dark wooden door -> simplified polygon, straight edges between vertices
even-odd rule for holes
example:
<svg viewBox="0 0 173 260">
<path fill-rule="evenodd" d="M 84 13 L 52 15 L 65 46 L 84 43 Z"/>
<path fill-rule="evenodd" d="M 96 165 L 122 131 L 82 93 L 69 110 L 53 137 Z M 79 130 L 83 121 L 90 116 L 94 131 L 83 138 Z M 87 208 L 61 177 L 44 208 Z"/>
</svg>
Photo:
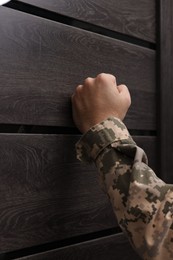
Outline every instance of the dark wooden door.
<svg viewBox="0 0 173 260">
<path fill-rule="evenodd" d="M 119 228 L 108 199 L 102 192 L 99 186 L 95 167 L 81 164 L 76 160 L 74 145 L 81 135 L 72 122 L 70 97 L 76 86 L 85 78 L 89 76 L 95 77 L 99 72 L 108 72 L 116 75 L 121 82 L 127 84 L 132 96 L 132 106 L 125 122 L 137 143 L 145 150 L 149 158 L 149 164 L 159 175 L 164 176 L 168 162 L 164 149 L 170 145 L 165 133 L 171 134 L 169 120 L 171 116 L 166 119 L 166 97 L 171 104 L 170 86 L 172 77 L 170 70 L 166 70 L 164 66 L 172 53 L 172 49 L 168 43 L 163 41 L 164 35 L 169 33 L 167 27 L 172 28 L 171 19 L 172 1 L 168 0 L 169 8 L 165 8 L 164 1 L 146 0 L 135 1 L 131 0 L 116 1 L 96 0 L 70 0 L 66 1 L 52 0 L 24 0 L 22 1 L 12 1 L 4 6 L 0 7 L 0 148 L 0 188 L 1 192 L 0 201 L 0 259 L 84 259 L 121 260 L 138 258 Z M 160 90 L 167 87 L 170 91 L 160 95 L 158 91 L 158 85 Z M 163 161 L 162 168 L 160 166 L 160 151 L 162 151 Z M 159 104 L 162 104 L 162 116 L 159 116 Z M 160 124 L 161 120 L 165 120 L 165 125 Z M 162 75 L 161 81 L 157 79 Z M 167 78 L 166 83 L 163 78 Z"/>
</svg>

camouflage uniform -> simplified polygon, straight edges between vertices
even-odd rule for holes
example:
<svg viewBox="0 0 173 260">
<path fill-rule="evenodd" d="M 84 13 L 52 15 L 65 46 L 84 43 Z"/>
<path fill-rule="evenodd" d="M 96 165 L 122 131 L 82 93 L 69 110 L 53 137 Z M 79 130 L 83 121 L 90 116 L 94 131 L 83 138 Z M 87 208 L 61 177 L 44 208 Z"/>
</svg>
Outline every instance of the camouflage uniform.
<svg viewBox="0 0 173 260">
<path fill-rule="evenodd" d="M 120 120 L 114 117 L 111 117 L 106 120 L 92 127 L 79 141 L 76 145 L 77 155 L 78 159 L 89 162 L 94 161 L 98 169 L 102 187 L 109 197 L 119 224 L 123 231 L 128 237 L 132 245 L 138 253 L 143 259 L 162 260 L 173 259 L 173 186 L 166 184 L 156 176 L 152 169 L 147 164 L 147 158 L 145 152 L 135 144 L 126 127 Z"/>
</svg>

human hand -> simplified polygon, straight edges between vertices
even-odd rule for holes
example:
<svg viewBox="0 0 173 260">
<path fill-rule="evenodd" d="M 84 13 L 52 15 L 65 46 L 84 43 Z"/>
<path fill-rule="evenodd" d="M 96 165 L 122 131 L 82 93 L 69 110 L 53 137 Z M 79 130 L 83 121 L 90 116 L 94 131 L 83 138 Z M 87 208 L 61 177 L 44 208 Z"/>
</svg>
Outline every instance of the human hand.
<svg viewBox="0 0 173 260">
<path fill-rule="evenodd" d="M 122 120 L 123 120 L 131 104 L 131 98 L 128 89 L 125 85 L 117 85 L 116 79 L 113 75 L 109 74 L 101 73 L 95 78 L 89 78 L 85 79 L 83 85 L 78 85 L 72 97 L 72 104 L 73 118 L 74 122 L 79 130 L 83 133 L 87 131 L 93 126 L 111 116 L 114 116 Z"/>
</svg>

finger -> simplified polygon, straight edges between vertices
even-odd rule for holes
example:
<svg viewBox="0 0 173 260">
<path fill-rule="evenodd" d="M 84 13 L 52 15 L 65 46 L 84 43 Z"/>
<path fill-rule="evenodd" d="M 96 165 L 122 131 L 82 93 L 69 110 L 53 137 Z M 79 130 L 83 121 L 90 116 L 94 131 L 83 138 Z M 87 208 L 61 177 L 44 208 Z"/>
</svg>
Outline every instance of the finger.
<svg viewBox="0 0 173 260">
<path fill-rule="evenodd" d="M 117 88 L 119 92 L 120 93 L 125 94 L 129 94 L 130 95 L 129 91 L 126 85 L 122 84 L 120 85 L 118 85 Z"/>
<path fill-rule="evenodd" d="M 83 85 L 78 85 L 75 90 L 75 93 L 73 94 L 77 94 L 80 93 L 83 87 Z"/>
<path fill-rule="evenodd" d="M 119 94 L 124 98 L 122 99 L 126 100 L 126 104 L 128 104 L 128 108 L 131 104 L 131 98 L 130 93 L 126 85 L 122 84 L 118 86 L 117 87 L 117 88 L 119 92 Z"/>
<path fill-rule="evenodd" d="M 110 74 L 105 74 L 105 77 L 109 80 L 110 80 L 115 84 L 117 85 L 116 78 L 114 75 Z"/>
<path fill-rule="evenodd" d="M 94 78 L 88 77 L 84 80 L 84 86 L 88 86 L 93 84 L 94 82 Z"/>
<path fill-rule="evenodd" d="M 110 81 L 117 86 L 116 77 L 114 75 L 105 73 L 100 73 L 102 74 L 98 74 L 96 78 L 96 80 L 100 82 L 109 83 Z"/>
</svg>

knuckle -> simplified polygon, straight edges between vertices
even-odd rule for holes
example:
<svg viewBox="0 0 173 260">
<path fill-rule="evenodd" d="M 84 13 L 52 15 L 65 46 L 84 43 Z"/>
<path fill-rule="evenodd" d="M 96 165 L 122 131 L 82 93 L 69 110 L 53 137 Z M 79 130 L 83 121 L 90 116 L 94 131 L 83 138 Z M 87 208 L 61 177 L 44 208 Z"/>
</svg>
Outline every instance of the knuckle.
<svg viewBox="0 0 173 260">
<path fill-rule="evenodd" d="M 108 74 L 115 80 L 116 80 L 116 76 L 112 74 Z"/>
<path fill-rule="evenodd" d="M 130 95 L 129 92 L 128 87 L 124 84 L 122 84 L 120 85 L 124 92 L 125 93 Z"/>
<path fill-rule="evenodd" d="M 116 84 L 117 80 L 116 76 L 112 75 L 113 78 Z"/>
<path fill-rule="evenodd" d="M 92 78 L 91 77 L 87 77 L 84 81 L 84 85 L 88 85 L 92 82 Z"/>
<path fill-rule="evenodd" d="M 80 92 L 82 89 L 82 85 L 78 85 L 76 88 L 76 93 Z"/>
<path fill-rule="evenodd" d="M 105 79 L 106 74 L 105 73 L 101 73 L 97 75 L 97 80 L 100 80 L 101 81 Z"/>
<path fill-rule="evenodd" d="M 116 77 L 112 74 L 105 73 L 101 73 L 99 74 L 98 74 L 96 78 L 97 78 L 98 81 L 102 81 L 105 82 L 105 81 L 109 82 L 110 80 L 114 82 L 116 82 Z"/>
<path fill-rule="evenodd" d="M 76 99 L 80 96 L 81 96 L 82 90 L 82 85 L 78 85 L 75 90 L 74 95 L 74 102 L 75 100 Z"/>
<path fill-rule="evenodd" d="M 121 84 L 122 87 L 128 89 L 126 85 L 125 84 Z"/>
</svg>

